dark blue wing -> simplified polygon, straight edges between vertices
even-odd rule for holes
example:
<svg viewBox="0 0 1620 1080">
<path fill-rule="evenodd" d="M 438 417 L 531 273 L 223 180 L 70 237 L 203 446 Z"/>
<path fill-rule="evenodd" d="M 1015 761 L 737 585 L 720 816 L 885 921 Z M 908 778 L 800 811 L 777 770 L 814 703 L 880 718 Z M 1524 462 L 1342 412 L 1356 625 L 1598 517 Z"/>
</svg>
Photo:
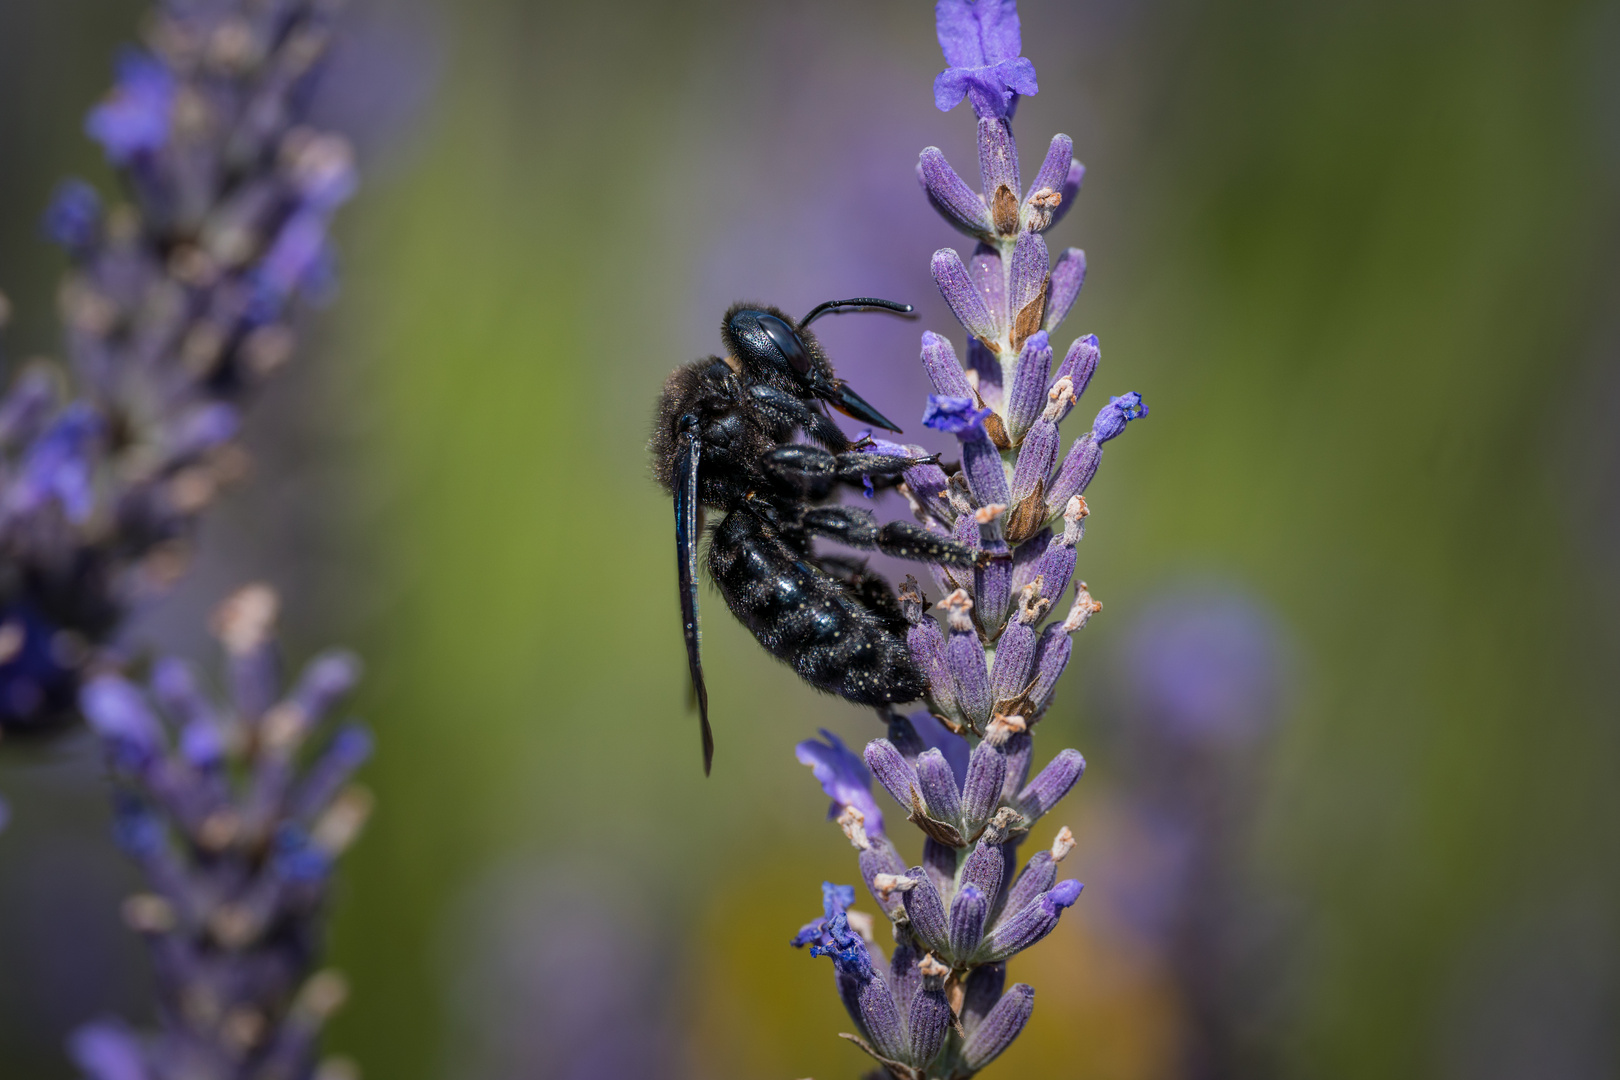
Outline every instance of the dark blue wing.
<svg viewBox="0 0 1620 1080">
<path fill-rule="evenodd" d="M 701 664 L 697 593 L 697 557 L 699 500 L 698 496 L 699 444 L 695 431 L 687 430 L 679 434 L 674 473 L 674 500 L 678 572 L 683 629 L 691 677 L 700 712 L 705 774 L 709 775 L 713 754 L 713 737 L 707 713 L 707 696 Z"/>
</svg>

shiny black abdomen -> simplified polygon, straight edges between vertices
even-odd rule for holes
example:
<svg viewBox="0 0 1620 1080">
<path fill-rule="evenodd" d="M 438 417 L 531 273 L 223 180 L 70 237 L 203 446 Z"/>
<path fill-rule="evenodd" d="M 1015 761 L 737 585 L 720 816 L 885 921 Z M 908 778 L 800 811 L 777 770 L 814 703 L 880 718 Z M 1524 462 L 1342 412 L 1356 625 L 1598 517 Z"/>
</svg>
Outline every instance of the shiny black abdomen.
<svg viewBox="0 0 1620 1080">
<path fill-rule="evenodd" d="M 859 704 L 877 705 L 910 701 L 922 697 L 926 682 L 908 652 L 904 621 L 863 603 L 849 586 L 812 565 L 766 522 L 745 508 L 730 513 L 716 529 L 709 545 L 709 569 L 733 613 L 771 653 L 791 665 L 811 685 Z"/>
</svg>

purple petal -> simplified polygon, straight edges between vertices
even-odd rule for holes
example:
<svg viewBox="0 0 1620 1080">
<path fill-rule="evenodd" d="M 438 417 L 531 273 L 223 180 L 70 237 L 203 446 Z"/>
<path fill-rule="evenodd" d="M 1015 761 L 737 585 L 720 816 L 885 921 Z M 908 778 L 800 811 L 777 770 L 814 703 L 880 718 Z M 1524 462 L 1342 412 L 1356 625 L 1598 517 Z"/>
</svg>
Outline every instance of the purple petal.
<svg viewBox="0 0 1620 1080">
<path fill-rule="evenodd" d="M 103 428 L 100 414 L 90 405 L 80 402 L 68 406 L 30 446 L 6 497 L 7 508 L 14 512 L 30 513 L 51 501 L 58 502 L 69 519 L 79 524 L 88 519 L 93 509 L 95 453 Z"/>
<path fill-rule="evenodd" d="M 932 274 L 943 297 L 957 319 L 972 335 L 993 342 L 998 336 L 996 324 L 979 291 L 971 280 L 959 254 L 953 249 L 945 248 L 936 252 L 932 259 Z"/>
<path fill-rule="evenodd" d="M 797 760 L 812 769 L 815 778 L 832 801 L 828 813 L 828 819 L 836 818 L 846 807 L 853 806 L 865 816 L 865 827 L 869 835 L 883 834 L 883 819 L 881 811 L 870 790 L 871 774 L 863 760 L 846 747 L 838 737 L 825 729 L 820 730 L 826 744 L 811 739 L 798 743 L 795 749 Z"/>
<path fill-rule="evenodd" d="M 1086 275 L 1086 260 L 1083 250 L 1071 247 L 1066 249 L 1058 258 L 1051 271 L 1048 304 L 1043 326 L 1048 331 L 1054 331 L 1068 315 L 1080 293 Z"/>
<path fill-rule="evenodd" d="M 43 228 L 47 237 L 73 255 L 81 255 L 96 244 L 101 234 L 102 210 L 100 198 L 95 189 L 82 180 L 72 179 L 62 182 L 53 194 L 43 221 Z"/>
<path fill-rule="evenodd" d="M 919 180 L 934 208 L 954 227 L 971 236 L 979 237 L 993 232 L 993 225 L 983 199 L 955 171 L 938 148 L 929 146 L 921 154 L 917 168 Z"/>
<path fill-rule="evenodd" d="M 928 402 L 922 421 L 925 427 L 944 432 L 973 438 L 976 431 L 978 439 L 988 441 L 983 432 L 983 422 L 991 414 L 991 410 L 977 408 L 972 397 L 949 397 L 938 395 L 929 395 Z"/>
<path fill-rule="evenodd" d="M 963 1044 L 962 1057 L 970 1071 L 982 1070 L 1011 1045 L 1026 1025 L 1033 1010 L 1033 990 L 1026 984 L 1019 983 L 1013 986 L 973 1030 Z"/>
<path fill-rule="evenodd" d="M 954 67 L 973 67 L 994 64 L 1019 55 L 1021 51 L 1021 31 L 1015 0 L 937 0 L 935 7 L 937 37 L 946 61 Z"/>
</svg>

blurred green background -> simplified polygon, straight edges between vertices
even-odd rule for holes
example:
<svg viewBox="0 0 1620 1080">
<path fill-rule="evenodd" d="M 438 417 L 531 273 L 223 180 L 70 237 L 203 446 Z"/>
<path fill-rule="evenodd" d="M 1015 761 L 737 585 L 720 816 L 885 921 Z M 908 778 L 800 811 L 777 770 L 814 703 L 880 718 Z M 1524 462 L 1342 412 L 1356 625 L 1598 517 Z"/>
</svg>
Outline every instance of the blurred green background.
<svg viewBox="0 0 1620 1080">
<path fill-rule="evenodd" d="M 355 992 L 330 1041 L 386 1080 L 564 1075 L 543 1049 L 581 1039 L 568 1002 L 593 993 L 625 997 L 664 1076 L 849 1077 L 860 1069 L 825 966 L 784 946 L 816 908 L 821 880 L 852 880 L 855 863 L 791 746 L 823 725 L 858 743 L 879 733 L 862 710 L 808 693 L 709 598 L 705 644 L 720 753 L 705 782 L 684 687 L 666 499 L 648 478 L 643 442 L 657 389 L 670 367 L 718 349 L 719 313 L 740 296 L 802 310 L 830 296 L 874 292 L 920 303 L 922 322 L 834 320 L 823 335 L 844 372 L 887 414 L 921 413 L 916 332 L 953 326 L 926 273 L 930 252 L 962 240 L 931 216 L 911 176 L 917 150 L 935 143 L 972 177 L 972 122 L 932 108 L 932 10 L 921 0 L 581 5 L 468 0 L 358 7 L 355 54 L 332 115 L 362 125 L 370 184 L 343 218 L 344 291 L 252 423 L 258 473 L 212 520 L 199 573 L 135 633 L 166 647 L 201 648 L 195 621 L 235 581 L 266 577 L 285 588 L 294 654 L 340 640 L 361 650 L 370 671 L 358 709 L 378 730 L 377 817 L 343 877 L 331 942 Z M 1113 446 L 1094 487 L 1080 571 L 1108 608 L 1084 633 L 1040 753 L 1081 746 L 1092 771 L 1050 826 L 1103 835 L 1123 779 L 1093 742 L 1122 631 L 1166 581 L 1215 576 L 1277 612 L 1297 661 L 1246 871 L 1292 899 L 1308 928 L 1289 957 L 1287 1018 L 1272 1033 L 1286 1075 L 1304 1077 L 1609 1077 L 1620 1059 L 1610 1019 L 1620 1005 L 1617 683 L 1620 638 L 1620 5 L 1597 2 L 1022 0 L 1025 46 L 1043 86 L 1017 113 L 1026 173 L 1054 130 L 1074 135 L 1087 187 L 1051 240 L 1086 248 L 1092 276 L 1062 339 L 1095 331 L 1105 352 L 1095 394 L 1141 390 L 1153 414 Z M 15 819 L 0 841 L 0 1075 L 68 1077 L 56 1050 L 71 1024 L 109 1008 L 142 1016 L 145 975 L 113 912 L 130 879 L 106 836 L 93 754 L 72 740 L 40 752 L 0 751 L 0 782 Z M 8 0 L 0 9 L 0 283 L 17 307 L 7 355 L 53 351 L 52 282 L 61 265 L 34 225 L 58 175 L 106 176 L 78 129 L 139 9 L 115 0 Z M 1039 996 L 1031 1028 L 991 1075 L 1133 1079 L 1174 1076 L 1177 988 L 1114 935 L 1081 852 L 1085 896 L 1053 937 L 1012 968 Z M 576 956 L 544 944 L 593 918 L 604 928 Z"/>
</svg>

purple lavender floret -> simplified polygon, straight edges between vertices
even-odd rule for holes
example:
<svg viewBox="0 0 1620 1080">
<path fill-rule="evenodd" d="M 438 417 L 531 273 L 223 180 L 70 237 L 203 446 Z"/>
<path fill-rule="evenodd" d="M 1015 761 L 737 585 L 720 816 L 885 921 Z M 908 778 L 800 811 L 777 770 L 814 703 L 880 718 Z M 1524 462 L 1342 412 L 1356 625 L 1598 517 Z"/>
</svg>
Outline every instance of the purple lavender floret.
<svg viewBox="0 0 1620 1080">
<path fill-rule="evenodd" d="M 1017 95 L 1033 95 L 1039 92 L 1033 63 L 1021 55 L 1021 33 L 1015 0 L 938 0 L 935 8 L 938 41 L 949 67 L 935 78 L 934 89 L 936 107 L 948 112 L 966 96 L 978 117 L 1006 117 L 1011 115 Z"/>
<path fill-rule="evenodd" d="M 976 112 L 982 190 L 975 193 L 934 146 L 923 151 L 916 171 L 926 196 L 948 225 L 978 241 L 968 256 L 944 247 L 930 258 L 936 285 L 966 334 L 964 367 L 956 346 L 937 332 L 922 335 L 921 361 L 933 385 L 923 425 L 958 437 L 962 460 L 908 469 L 901 487 L 921 524 L 989 555 L 971 572 L 935 566 L 935 609 L 912 578 L 897 593 L 912 656 L 924 678 L 926 711 L 910 717 L 889 713 L 887 736 L 867 743 L 864 772 L 819 743 L 803 744 L 855 848 L 872 898 L 895 926 L 896 966 L 887 985 L 902 988 L 938 979 L 961 1010 L 940 1045 L 916 1043 L 935 1056 L 925 1063 L 904 1056 L 899 1007 L 887 1010 L 888 992 L 872 965 L 856 970 L 868 947 L 839 940 L 840 990 L 863 1033 L 856 1039 L 898 1078 L 954 1080 L 971 1076 L 1005 1050 L 1032 1016 L 1033 990 L 1020 984 L 1003 993 L 1006 959 L 1047 937 L 1080 894 L 1080 882 L 1058 879 L 1058 867 L 1076 843 L 1068 827 L 1020 868 L 1019 847 L 1083 776 L 1085 761 L 1075 749 L 1061 750 L 1032 776 L 1035 729 L 1052 703 L 1078 633 L 1102 607 L 1074 572 L 1089 506 L 1083 495 L 1100 466 L 1104 446 L 1149 411 L 1136 391 L 1113 397 L 1065 454 L 1059 428 L 1091 384 L 1101 356 L 1095 335 L 1072 340 L 1054 371 L 1055 333 L 1078 301 L 1088 266 L 1079 248 L 1063 248 L 1054 267 L 1044 234 L 1060 220 L 1078 193 L 1083 173 L 1068 135 L 1054 136 L 1034 180 L 1024 189 L 1010 120 L 1019 94 L 1036 92 L 1034 68 L 1023 56 L 1015 0 L 939 0 L 937 30 L 949 66 L 936 82 L 937 105 L 947 111 L 966 95 Z M 874 778 L 925 837 L 921 863 L 906 864 L 886 837 L 861 830 Z M 844 905 L 836 917 L 847 922 L 860 914 Z"/>
<path fill-rule="evenodd" d="M 289 691 L 281 692 L 273 628 L 278 601 L 267 587 L 250 585 L 222 604 L 214 627 L 225 648 L 233 693 L 222 703 L 207 699 L 187 666 L 176 660 L 159 661 L 146 688 L 119 674 L 103 673 L 85 682 L 79 704 L 103 746 L 115 786 L 114 835 L 145 876 L 146 890 L 125 901 L 124 920 L 147 940 L 156 966 L 159 1030 L 143 1035 L 116 1021 L 100 1021 L 76 1032 L 69 1051 L 91 1080 L 137 1080 L 308 1078 L 316 1073 L 320 1027 L 347 995 L 340 975 L 314 967 L 334 862 L 355 839 L 369 813 L 371 797 L 351 779 L 370 752 L 370 736 L 354 725 L 335 729 L 332 716 L 358 675 L 355 663 L 340 653 L 315 660 Z"/>
<path fill-rule="evenodd" d="M 44 233 L 68 252 L 72 263 L 61 290 L 68 378 L 25 369 L 0 396 L 0 613 L 29 612 L 34 635 L 64 643 L 71 683 L 134 608 L 173 585 L 188 562 L 199 514 L 245 467 L 238 439 L 242 407 L 295 346 L 294 316 L 301 303 L 330 293 L 334 279 L 330 221 L 357 186 L 352 153 L 345 138 L 308 125 L 311 91 L 330 41 L 334 5 L 317 0 L 280 0 L 268 6 L 241 0 L 161 5 L 148 22 L 145 47 L 121 54 L 112 91 L 86 116 L 85 131 L 103 147 L 126 195 L 104 201 L 89 184 L 74 180 L 59 186 L 43 218 Z M 6 693 L 12 657 L 0 648 L 0 730 L 42 729 L 68 717 L 73 692 Z M 56 685 L 33 665 L 24 682 Z"/>
</svg>

